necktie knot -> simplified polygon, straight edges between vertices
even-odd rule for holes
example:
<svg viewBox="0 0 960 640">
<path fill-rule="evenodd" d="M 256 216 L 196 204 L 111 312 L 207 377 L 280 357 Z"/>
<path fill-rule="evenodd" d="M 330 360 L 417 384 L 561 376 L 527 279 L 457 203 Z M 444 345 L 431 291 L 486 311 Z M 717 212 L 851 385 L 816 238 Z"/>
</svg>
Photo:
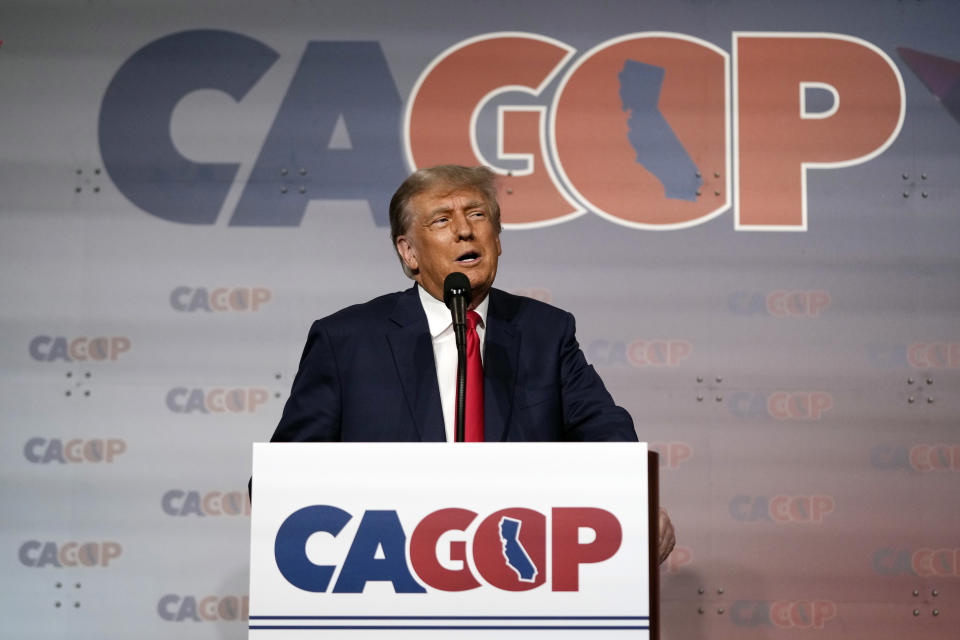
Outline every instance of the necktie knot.
<svg viewBox="0 0 960 640">
<path fill-rule="evenodd" d="M 472 310 L 467 312 L 467 328 L 468 332 L 475 331 L 477 326 L 480 324 L 480 318 L 479 314 L 475 311 Z"/>
</svg>

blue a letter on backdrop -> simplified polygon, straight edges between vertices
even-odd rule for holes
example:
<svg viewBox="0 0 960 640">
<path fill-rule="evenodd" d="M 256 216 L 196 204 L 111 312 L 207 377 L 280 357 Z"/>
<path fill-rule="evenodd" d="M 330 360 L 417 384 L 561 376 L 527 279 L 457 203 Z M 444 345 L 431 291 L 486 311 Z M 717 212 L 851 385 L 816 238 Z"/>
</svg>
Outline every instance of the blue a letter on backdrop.
<svg viewBox="0 0 960 640">
<path fill-rule="evenodd" d="M 387 205 L 394 190 L 406 177 L 400 142 L 400 99 L 379 42 L 311 42 L 306 50 L 232 218 L 230 225 L 267 226 L 299 226 L 309 200 L 324 199 L 367 200 L 377 226 L 387 226 Z M 348 132 L 352 148 L 331 148 L 331 140 L 340 117 Z"/>
</svg>

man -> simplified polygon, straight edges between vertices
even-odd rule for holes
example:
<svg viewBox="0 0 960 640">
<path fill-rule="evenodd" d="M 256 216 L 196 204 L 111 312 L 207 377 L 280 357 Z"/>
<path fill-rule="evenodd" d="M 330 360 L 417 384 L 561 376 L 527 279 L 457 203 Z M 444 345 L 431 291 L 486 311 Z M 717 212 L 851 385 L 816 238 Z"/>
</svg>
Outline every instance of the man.
<svg viewBox="0 0 960 640">
<path fill-rule="evenodd" d="M 418 283 L 405 292 L 389 294 L 340 311 L 313 323 L 289 399 L 271 441 L 453 441 L 457 355 L 450 312 L 443 303 L 443 282 L 448 274 L 457 270 L 467 275 L 472 291 L 470 306 L 475 318 L 483 369 L 483 439 L 487 441 L 637 441 L 631 415 L 615 404 L 594 369 L 586 361 L 576 341 L 573 316 L 552 306 L 492 288 L 500 253 L 500 214 L 493 174 L 489 169 L 445 165 L 417 171 L 401 184 L 390 203 L 391 236 L 405 273 Z M 673 528 L 664 510 L 660 514 L 660 561 L 667 557 L 674 544 Z"/>
</svg>

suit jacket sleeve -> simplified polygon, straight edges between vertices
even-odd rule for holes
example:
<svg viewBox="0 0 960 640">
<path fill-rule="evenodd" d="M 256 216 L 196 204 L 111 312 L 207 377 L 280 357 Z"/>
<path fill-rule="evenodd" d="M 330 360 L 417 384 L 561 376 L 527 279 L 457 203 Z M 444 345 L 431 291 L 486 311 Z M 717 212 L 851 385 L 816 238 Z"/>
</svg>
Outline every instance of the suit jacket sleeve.
<svg viewBox="0 0 960 640">
<path fill-rule="evenodd" d="M 272 442 L 340 441 L 341 423 L 341 383 L 339 371 L 330 337 L 321 320 L 313 322 L 301 359 L 298 372 L 293 383 L 290 396 L 286 404 L 280 421 L 271 439 Z"/>
<path fill-rule="evenodd" d="M 566 322 L 562 335 L 559 354 L 562 411 L 564 428 L 564 439 L 578 441 L 638 441 L 631 415 L 626 410 L 616 405 L 593 366 L 588 364 L 575 336 L 575 322 L 572 315 L 565 312 Z"/>
</svg>

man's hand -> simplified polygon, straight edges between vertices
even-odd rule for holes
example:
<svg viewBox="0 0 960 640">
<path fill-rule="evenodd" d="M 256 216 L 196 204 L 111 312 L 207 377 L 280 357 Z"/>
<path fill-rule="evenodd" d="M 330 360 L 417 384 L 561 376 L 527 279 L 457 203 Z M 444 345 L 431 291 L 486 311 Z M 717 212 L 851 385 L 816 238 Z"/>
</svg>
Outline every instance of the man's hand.
<svg viewBox="0 0 960 640">
<path fill-rule="evenodd" d="M 661 507 L 659 513 L 658 564 L 662 564 L 667 558 L 674 547 L 676 541 L 674 528 L 666 510 Z"/>
</svg>

